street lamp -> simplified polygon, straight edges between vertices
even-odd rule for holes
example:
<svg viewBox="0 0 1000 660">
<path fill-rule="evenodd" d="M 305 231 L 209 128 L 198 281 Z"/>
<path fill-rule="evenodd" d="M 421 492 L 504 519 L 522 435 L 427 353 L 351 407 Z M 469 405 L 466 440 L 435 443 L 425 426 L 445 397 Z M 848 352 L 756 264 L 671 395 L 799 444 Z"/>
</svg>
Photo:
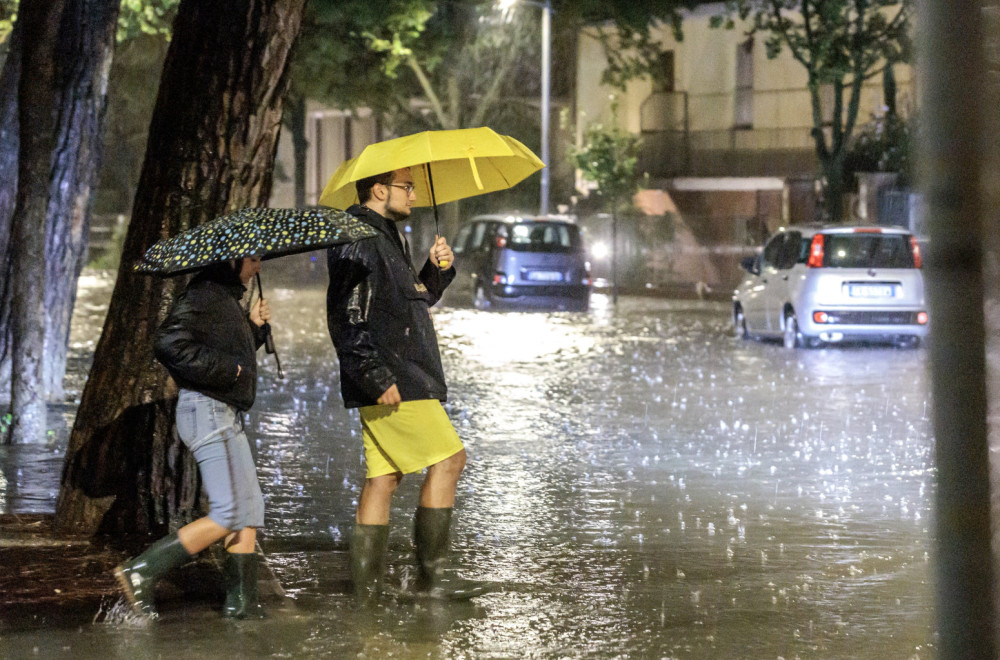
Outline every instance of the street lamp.
<svg viewBox="0 0 1000 660">
<path fill-rule="evenodd" d="M 500 6 L 503 11 L 509 11 L 516 3 L 531 5 L 542 9 L 541 32 L 541 42 L 542 46 L 541 61 L 541 150 L 540 157 L 546 167 L 541 170 L 540 205 L 539 214 L 544 215 L 548 213 L 549 205 L 549 129 L 550 107 L 550 75 L 551 23 L 552 6 L 550 0 L 500 0 Z"/>
</svg>

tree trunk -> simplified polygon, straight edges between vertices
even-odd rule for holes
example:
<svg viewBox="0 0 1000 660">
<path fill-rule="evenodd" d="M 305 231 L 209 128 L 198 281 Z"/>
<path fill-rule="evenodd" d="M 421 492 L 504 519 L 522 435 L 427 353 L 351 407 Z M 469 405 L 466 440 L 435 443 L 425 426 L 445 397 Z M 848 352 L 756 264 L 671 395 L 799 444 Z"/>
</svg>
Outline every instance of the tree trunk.
<svg viewBox="0 0 1000 660">
<path fill-rule="evenodd" d="M 11 347 L 12 340 L 10 323 L 12 295 L 12 254 L 9 248 L 14 210 L 16 205 L 19 146 L 18 93 L 21 65 L 21 22 L 16 20 L 8 42 L 8 51 L 0 78 L 0 171 L 3 175 L 0 179 L 0 403 L 10 403 Z"/>
<path fill-rule="evenodd" d="M 45 392 L 50 400 L 62 400 L 71 317 L 75 302 L 77 281 L 82 268 L 88 240 L 92 186 L 96 180 L 100 161 L 107 85 L 114 48 L 120 0 L 67 0 L 60 31 L 56 129 L 46 233 L 45 344 L 44 377 Z"/>
<path fill-rule="evenodd" d="M 46 431 L 46 412 L 43 380 L 44 340 L 44 266 L 45 228 L 49 189 L 48 185 L 54 144 L 54 89 L 59 24 L 64 4 L 62 0 L 38 1 L 22 5 L 17 21 L 22 23 L 22 66 L 31 76 L 20 76 L 18 106 L 20 133 L 16 205 L 12 221 L 13 262 L 11 283 L 13 287 L 11 311 L 12 351 L 11 423 L 7 442 L 15 444 L 44 441 Z"/>
<path fill-rule="evenodd" d="M 929 2 L 919 4 L 922 42 L 918 45 L 925 74 L 921 86 L 920 168 L 922 189 L 927 197 L 926 222 L 929 233 L 925 280 L 931 320 L 928 361 L 931 377 L 936 480 L 933 556 L 937 642 L 935 652 L 942 660 L 998 657 L 996 610 L 995 547 L 991 542 L 991 452 L 990 367 L 987 357 L 987 325 L 984 313 L 984 231 L 995 232 L 996 206 L 983 201 L 996 196 L 996 81 L 983 55 L 995 53 L 994 41 L 983 38 L 983 8 L 977 3 Z"/>
<path fill-rule="evenodd" d="M 308 141 L 306 135 L 306 100 L 300 93 L 291 93 L 286 101 L 287 105 L 286 116 L 293 147 L 294 169 L 294 202 L 297 209 L 306 206 L 306 178 Z"/>
<path fill-rule="evenodd" d="M 69 441 L 56 514 L 57 527 L 67 531 L 160 534 L 200 515 L 200 483 L 193 459 L 174 436 L 175 389 L 165 370 L 152 359 L 152 343 L 156 329 L 184 283 L 183 278 L 163 279 L 135 274 L 130 267 L 154 241 L 202 223 L 231 209 L 264 204 L 269 194 L 291 46 L 298 33 L 305 0 L 235 0 L 227 2 L 181 1 L 151 123 L 145 160 L 110 307 Z"/>
<path fill-rule="evenodd" d="M 823 164 L 824 173 L 826 178 L 826 186 L 824 190 L 824 207 L 826 216 L 825 221 L 832 223 L 840 223 L 843 219 L 843 196 L 844 192 L 843 171 L 843 156 L 830 155 Z"/>
</svg>

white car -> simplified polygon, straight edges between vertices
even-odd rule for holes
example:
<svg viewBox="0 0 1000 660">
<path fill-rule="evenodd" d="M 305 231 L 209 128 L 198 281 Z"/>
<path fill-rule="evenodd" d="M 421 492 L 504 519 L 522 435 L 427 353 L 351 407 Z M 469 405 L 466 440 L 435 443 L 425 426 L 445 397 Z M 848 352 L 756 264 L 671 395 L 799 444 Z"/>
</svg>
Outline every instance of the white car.
<svg viewBox="0 0 1000 660">
<path fill-rule="evenodd" d="M 742 337 L 781 338 L 786 348 L 813 347 L 847 340 L 892 342 L 902 346 L 916 346 L 927 336 L 928 326 L 919 245 L 914 236 L 902 228 L 874 227 L 793 227 L 783 228 L 769 239 L 759 254 L 744 260 L 743 267 L 748 273 L 733 295 L 733 320 L 737 334 Z"/>
</svg>

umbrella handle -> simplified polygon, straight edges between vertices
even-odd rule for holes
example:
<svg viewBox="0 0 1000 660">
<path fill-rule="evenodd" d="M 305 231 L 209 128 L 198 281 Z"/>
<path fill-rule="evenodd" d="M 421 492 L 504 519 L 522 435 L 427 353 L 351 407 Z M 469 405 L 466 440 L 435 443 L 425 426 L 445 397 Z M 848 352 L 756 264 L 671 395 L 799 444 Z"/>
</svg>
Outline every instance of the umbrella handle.
<svg viewBox="0 0 1000 660">
<path fill-rule="evenodd" d="M 266 353 L 275 355 L 274 356 L 277 368 L 277 375 L 279 379 L 284 379 L 284 375 L 279 356 L 276 352 L 273 337 L 269 323 L 266 323 L 261 327 L 264 334 L 264 344 Z"/>
<path fill-rule="evenodd" d="M 270 324 L 266 321 L 261 327 L 264 337 L 264 345 L 266 353 L 274 355 L 277 367 L 277 375 L 279 379 L 284 379 L 284 376 L 280 360 L 276 351 Z M 261 280 L 258 272 L 256 275 L 256 279 L 259 297 L 263 299 Z"/>
<path fill-rule="evenodd" d="M 426 171 L 429 186 L 429 190 L 433 208 L 435 225 L 435 234 L 436 236 L 440 235 L 439 226 L 438 209 L 435 196 L 433 180 L 430 165 L 429 163 L 425 163 L 425 173 Z M 451 264 L 447 260 L 442 260 L 437 264 L 441 270 L 447 270 Z"/>
</svg>

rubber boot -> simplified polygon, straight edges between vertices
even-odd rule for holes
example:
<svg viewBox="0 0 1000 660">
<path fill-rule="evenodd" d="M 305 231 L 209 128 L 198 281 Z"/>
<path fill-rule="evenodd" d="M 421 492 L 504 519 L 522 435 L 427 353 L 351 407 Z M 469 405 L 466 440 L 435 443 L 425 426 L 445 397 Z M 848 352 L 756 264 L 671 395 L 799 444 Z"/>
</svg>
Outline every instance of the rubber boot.
<svg viewBox="0 0 1000 660">
<path fill-rule="evenodd" d="M 419 574 L 415 587 L 417 595 L 440 600 L 465 600 L 495 590 L 495 585 L 485 582 L 465 579 L 449 574 L 446 569 L 452 508 L 435 508 L 417 507 L 414 528 L 414 538 Z"/>
<path fill-rule="evenodd" d="M 222 614 L 223 618 L 248 619 L 259 619 L 265 617 L 265 612 L 259 601 L 258 569 L 259 565 L 259 557 L 256 552 L 248 553 L 233 553 L 227 552 L 223 564 L 223 578 L 226 591 L 226 596 Z"/>
<path fill-rule="evenodd" d="M 134 611 L 138 614 L 154 618 L 158 616 L 154 603 L 154 588 L 156 580 L 169 571 L 186 563 L 192 556 L 184 549 L 175 532 L 155 542 L 141 554 L 131 560 L 116 567 L 114 573 Z"/>
<path fill-rule="evenodd" d="M 389 525 L 355 524 L 350 545 L 350 573 L 355 596 L 359 601 L 370 603 L 376 600 L 381 592 L 381 583 L 385 568 L 385 559 L 388 541 Z"/>
</svg>

